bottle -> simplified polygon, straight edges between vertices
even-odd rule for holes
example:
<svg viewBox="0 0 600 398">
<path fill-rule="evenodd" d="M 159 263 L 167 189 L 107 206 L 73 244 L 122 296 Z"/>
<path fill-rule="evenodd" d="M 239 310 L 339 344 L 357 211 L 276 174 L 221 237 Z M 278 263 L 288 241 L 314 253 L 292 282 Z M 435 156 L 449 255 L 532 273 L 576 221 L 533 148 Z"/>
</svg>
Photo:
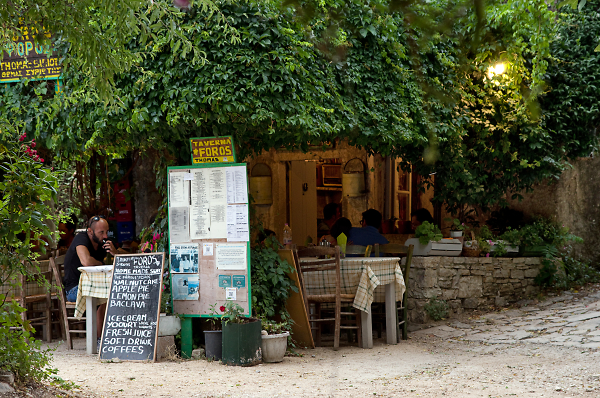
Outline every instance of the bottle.
<svg viewBox="0 0 600 398">
<path fill-rule="evenodd" d="M 286 223 L 283 230 L 283 243 L 286 248 L 290 248 L 292 243 L 292 231 L 288 224 Z"/>
</svg>

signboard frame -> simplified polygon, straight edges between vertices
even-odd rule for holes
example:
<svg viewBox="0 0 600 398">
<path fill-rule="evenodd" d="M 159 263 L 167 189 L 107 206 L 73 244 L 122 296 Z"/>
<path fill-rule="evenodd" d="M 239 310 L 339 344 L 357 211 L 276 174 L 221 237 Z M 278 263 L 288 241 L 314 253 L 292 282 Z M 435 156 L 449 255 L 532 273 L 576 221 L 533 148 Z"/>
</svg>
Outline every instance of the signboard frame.
<svg viewBox="0 0 600 398">
<path fill-rule="evenodd" d="M 206 163 L 187 166 L 175 166 L 167 168 L 167 174 L 169 177 L 172 171 L 179 171 L 203 169 L 217 168 L 240 167 L 240 166 L 247 167 L 246 163 Z M 252 316 L 252 289 L 250 281 L 251 276 L 250 265 L 250 240 L 244 242 L 246 245 L 246 286 L 248 290 L 248 312 L 247 316 Z M 220 317 L 220 315 L 200 314 L 178 314 L 186 317 L 197 318 L 205 318 Z M 168 214 L 169 220 L 171 219 L 171 187 L 169 182 L 167 186 Z M 169 248 L 171 248 L 171 244 L 177 244 L 181 242 L 171 242 L 171 234 L 169 234 Z M 169 278 L 171 278 L 171 288 L 173 288 L 173 272 L 169 272 Z M 215 285 L 219 285 L 218 276 L 215 280 Z M 202 243 L 198 243 L 200 246 L 200 252 L 202 252 L 201 244 L 206 242 L 205 239 Z M 246 191 L 248 188 L 248 182 L 246 179 Z M 169 257 L 169 271 L 171 262 Z M 216 242 L 219 243 L 226 243 L 224 242 Z"/>
<path fill-rule="evenodd" d="M 222 136 L 218 137 L 198 137 L 190 138 L 190 149 L 191 163 L 192 165 L 213 164 L 228 164 L 237 163 L 237 158 L 234 144 L 233 136 Z M 227 140 L 230 142 L 223 144 L 219 144 L 217 145 L 213 144 L 203 147 L 212 148 L 223 148 L 230 147 L 231 151 L 231 154 L 224 153 L 220 153 L 218 149 L 216 153 L 208 154 L 205 158 L 215 159 L 213 160 L 204 162 L 194 160 L 202 157 L 194 156 L 194 142 L 200 141 L 205 142 Z M 223 161 L 223 157 L 232 157 L 232 161 Z"/>
</svg>

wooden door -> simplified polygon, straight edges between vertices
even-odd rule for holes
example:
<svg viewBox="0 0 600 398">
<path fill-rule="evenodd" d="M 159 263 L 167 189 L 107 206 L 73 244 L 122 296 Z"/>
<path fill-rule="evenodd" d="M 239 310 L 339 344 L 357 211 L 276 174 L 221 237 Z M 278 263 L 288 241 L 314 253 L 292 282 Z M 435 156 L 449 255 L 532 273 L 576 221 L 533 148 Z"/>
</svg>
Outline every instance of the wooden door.
<svg viewBox="0 0 600 398">
<path fill-rule="evenodd" d="M 309 235 L 313 243 L 317 243 L 317 206 L 316 183 L 316 161 L 300 161 L 291 161 L 290 172 L 290 196 L 289 200 L 290 208 L 290 226 L 292 229 L 292 237 L 293 243 L 304 246 Z"/>
</svg>

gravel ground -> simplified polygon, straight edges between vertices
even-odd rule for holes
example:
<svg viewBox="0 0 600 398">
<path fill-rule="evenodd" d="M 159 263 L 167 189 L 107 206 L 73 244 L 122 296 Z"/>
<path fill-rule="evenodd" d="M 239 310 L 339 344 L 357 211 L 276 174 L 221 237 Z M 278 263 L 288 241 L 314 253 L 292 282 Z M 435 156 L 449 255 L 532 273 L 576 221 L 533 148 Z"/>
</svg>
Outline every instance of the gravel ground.
<svg viewBox="0 0 600 398">
<path fill-rule="evenodd" d="M 409 396 L 436 397 L 600 397 L 600 353 L 586 338 L 569 340 L 569 336 L 590 335 L 590 340 L 600 329 L 600 313 L 597 324 L 590 324 L 600 298 L 600 286 L 594 285 L 577 294 L 568 293 L 540 302 L 528 302 L 526 307 L 493 313 L 463 315 L 460 319 L 438 322 L 410 334 L 410 339 L 397 345 L 386 345 L 383 339 L 376 340 L 374 350 L 344 347 L 337 351 L 324 347 L 311 350 L 299 350 L 300 356 L 286 357 L 282 363 L 260 365 L 246 368 L 225 366 L 220 363 L 203 360 L 180 360 L 151 363 L 120 362 L 101 362 L 94 356 L 86 356 L 83 338 L 76 341 L 76 350 L 70 351 L 58 342 L 53 364 L 59 370 L 59 376 L 79 386 L 71 393 L 83 397 L 354 397 L 377 396 L 390 397 Z M 565 326 L 580 318 L 582 323 L 560 329 L 558 340 L 553 337 L 557 332 L 555 326 L 563 316 Z M 549 322 L 549 329 L 539 326 Z"/>
</svg>

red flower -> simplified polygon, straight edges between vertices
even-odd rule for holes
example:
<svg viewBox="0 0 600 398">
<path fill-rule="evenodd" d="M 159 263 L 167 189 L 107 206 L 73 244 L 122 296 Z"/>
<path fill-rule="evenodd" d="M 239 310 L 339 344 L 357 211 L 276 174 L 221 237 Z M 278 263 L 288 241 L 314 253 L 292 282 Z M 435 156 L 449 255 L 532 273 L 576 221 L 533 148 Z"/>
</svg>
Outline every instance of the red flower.
<svg viewBox="0 0 600 398">
<path fill-rule="evenodd" d="M 31 144 L 31 147 L 35 147 L 36 145 L 37 144 L 33 141 Z"/>
<path fill-rule="evenodd" d="M 23 134 L 21 137 L 20 135 L 19 142 L 20 142 L 24 141 L 25 137 Z"/>
<path fill-rule="evenodd" d="M 221 312 L 225 312 L 226 309 L 225 306 L 220 306 L 220 310 Z"/>
<path fill-rule="evenodd" d="M 39 161 L 43 163 L 44 161 L 44 159 L 43 158 L 38 159 L 41 160 Z"/>
</svg>

